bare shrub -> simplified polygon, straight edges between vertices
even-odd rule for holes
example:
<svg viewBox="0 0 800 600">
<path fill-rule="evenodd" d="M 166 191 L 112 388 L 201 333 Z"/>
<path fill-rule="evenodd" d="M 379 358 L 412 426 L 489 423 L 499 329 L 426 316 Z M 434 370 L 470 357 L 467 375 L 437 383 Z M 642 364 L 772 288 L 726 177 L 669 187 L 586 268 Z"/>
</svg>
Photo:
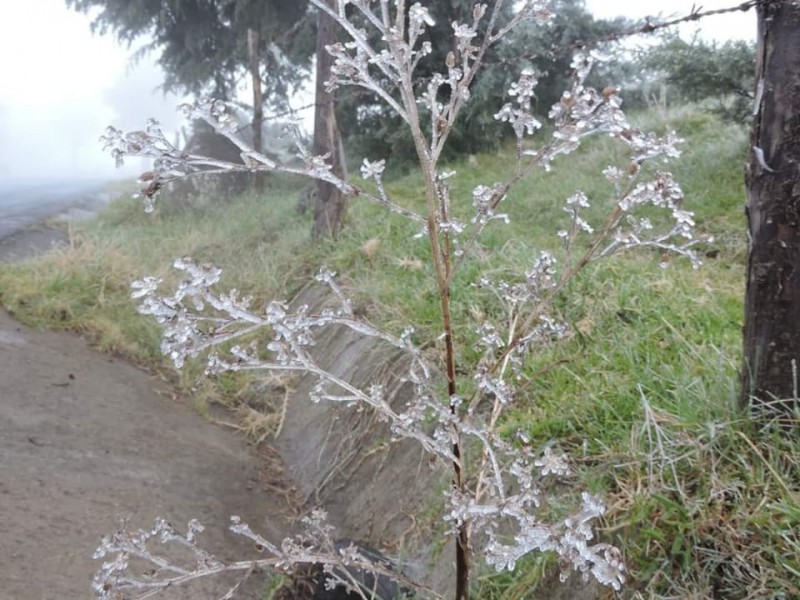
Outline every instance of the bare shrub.
<svg viewBox="0 0 800 600">
<path fill-rule="evenodd" d="M 222 171 L 281 171 L 329 182 L 349 196 L 376 203 L 419 226 L 419 238 L 427 240 L 439 309 L 440 351 L 423 350 L 415 343 L 413 323 L 400 332 L 381 331 L 356 314 L 333 273 L 323 266 L 317 277 L 339 301 L 337 307 L 314 313 L 304 306 L 292 311 L 287 302 L 273 301 L 265 308 L 251 308 L 251 299 L 215 291 L 222 271 L 183 257 L 174 263 L 186 278 L 172 295 L 159 294 L 159 280 L 146 276 L 132 285 L 142 313 L 152 315 L 164 328 L 162 350 L 179 369 L 188 357 L 207 356 L 207 373 L 244 370 L 301 371 L 319 379 L 310 400 L 370 407 L 389 426 L 394 437 L 415 439 L 431 456 L 453 469 L 444 518 L 456 542 L 456 600 L 468 599 L 473 553 L 498 570 L 513 570 L 518 560 L 532 551 L 556 552 L 561 562 L 618 590 L 625 580 L 620 550 L 594 539 L 592 523 L 605 512 L 601 501 L 585 492 L 574 514 L 551 523 L 541 519 L 539 509 L 546 501 L 540 480 L 569 473 L 568 458 L 553 446 L 538 448 L 521 434 L 510 440 L 497 434 L 504 412 L 513 404 L 528 360 L 543 346 L 560 339 L 568 330 L 552 301 L 591 262 L 638 247 L 680 254 L 699 264 L 693 251 L 692 214 L 681 207 L 682 191 L 669 172 L 644 167 L 645 163 L 677 156 L 677 135 L 645 133 L 628 123 L 616 89 L 595 90 L 583 84 L 594 62 L 603 58 L 594 53 L 576 52 L 571 86 L 549 112 L 553 132 L 539 142 L 532 137 L 543 125 L 532 113 L 537 74 L 523 69 L 495 118 L 510 126 L 516 139 L 516 163 L 507 179 L 475 186 L 469 199 L 451 197 L 451 180 L 458 175 L 439 161 L 488 49 L 524 19 L 546 24 L 551 15 L 544 0 L 527 0 L 504 20 L 503 1 L 475 5 L 470 22 L 453 24 L 453 49 L 440 71 L 427 81 L 416 81 L 415 68 L 431 50 L 425 35 L 433 17 L 421 3 L 311 0 L 341 26 L 350 41 L 328 47 L 335 60 L 330 86 L 355 85 L 374 93 L 402 118 L 412 133 L 424 184 L 425 209 L 396 202 L 383 184 L 384 160 L 364 159 L 360 172 L 372 187 L 358 187 L 335 176 L 325 158 L 300 150 L 301 166 L 284 165 L 250 148 L 236 135 L 227 105 L 208 98 L 182 107 L 187 117 L 203 119 L 239 147 L 244 166 L 182 153 L 169 144 L 154 121 L 143 131 L 125 134 L 110 127 L 103 140 L 119 162 L 126 155 L 154 157 L 156 167 L 142 189 L 148 211 L 162 183 L 210 168 Z M 586 137 L 601 133 L 613 137 L 629 152 L 627 162 L 603 169 L 613 200 L 604 219 L 588 218 L 589 198 L 578 189 L 565 200 L 559 252 L 542 251 L 532 258 L 528 270 L 506 281 L 480 275 L 466 291 L 491 300 L 496 308 L 481 324 L 454 322 L 451 308 L 453 284 L 471 259 L 484 230 L 508 222 L 502 208 L 512 187 L 526 176 L 575 151 Z M 196 547 L 196 523 L 183 535 L 159 523 L 151 532 L 120 532 L 104 540 L 97 557 L 109 557 L 94 582 L 98 598 L 113 598 L 118 590 L 152 591 L 225 570 L 246 570 L 263 566 L 283 568 L 299 563 L 329 564 L 331 580 L 356 590 L 352 567 L 414 584 L 352 547 L 337 548 L 322 513 L 314 513 L 305 532 L 277 547 L 235 519 L 232 530 L 253 540 L 269 557 L 224 564 Z M 411 358 L 405 379 L 414 384 L 415 398 L 399 410 L 389 405 L 382 385 L 355 386 L 320 367 L 309 352 L 317 335 L 330 325 L 341 325 L 399 348 Z M 145 544 L 153 536 L 190 547 L 196 560 L 184 567 L 176 566 Z M 129 556 L 149 561 L 157 576 L 148 580 L 129 574 Z M 236 342 L 259 331 L 269 332 L 271 342 L 240 345 Z M 467 461 L 466 448 L 477 447 L 477 460 Z M 471 338 L 470 353 L 458 351 Z M 417 586 L 423 596 L 436 595 Z"/>
</svg>

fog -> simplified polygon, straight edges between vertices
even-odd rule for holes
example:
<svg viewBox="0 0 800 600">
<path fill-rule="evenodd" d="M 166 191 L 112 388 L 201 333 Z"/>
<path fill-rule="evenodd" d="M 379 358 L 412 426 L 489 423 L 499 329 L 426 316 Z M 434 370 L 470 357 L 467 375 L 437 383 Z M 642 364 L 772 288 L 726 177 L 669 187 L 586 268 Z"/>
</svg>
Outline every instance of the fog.
<svg viewBox="0 0 800 600">
<path fill-rule="evenodd" d="M 162 83 L 162 74 L 154 65 L 154 56 L 135 66 L 129 62 L 135 48 L 120 47 L 111 36 L 93 36 L 90 31 L 90 17 L 67 9 L 63 0 L 27 0 L 18 3 L 5 0 L 0 25 L 0 183 L 9 181 L 133 177 L 144 166 L 136 161 L 117 171 L 111 159 L 101 149 L 98 138 L 109 124 L 126 130 L 142 128 L 148 116 L 160 119 L 170 140 L 182 123 L 174 109 L 181 99 L 174 96 L 165 97 L 155 89 Z M 713 18 L 702 21 L 704 36 L 720 39 L 735 37 L 754 38 L 756 16 L 751 12 Z M 632 18 L 658 13 L 664 3 L 653 0 L 587 0 L 587 7 L 601 17 L 610 17 L 621 13 Z M 683 15 L 691 9 L 692 1 L 676 0 L 670 4 L 670 11 Z M 716 8 L 732 4 L 726 0 L 707 0 L 703 8 Z"/>
<path fill-rule="evenodd" d="M 109 124 L 125 129 L 140 129 L 150 115 L 162 121 L 166 130 L 174 131 L 180 123 L 175 107 L 181 100 L 175 96 L 165 97 L 155 89 L 162 83 L 162 75 L 149 58 L 134 66 L 129 60 L 135 49 L 120 46 L 110 37 L 93 36 L 90 31 L 90 18 L 67 9 L 63 0 L 27 0 L 26 2 L 4 3 L 4 17 L 0 22 L 0 182 L 65 179 L 106 179 L 135 176 L 141 167 L 137 160 L 120 170 L 115 169 L 112 159 L 102 151 L 98 138 Z"/>
</svg>

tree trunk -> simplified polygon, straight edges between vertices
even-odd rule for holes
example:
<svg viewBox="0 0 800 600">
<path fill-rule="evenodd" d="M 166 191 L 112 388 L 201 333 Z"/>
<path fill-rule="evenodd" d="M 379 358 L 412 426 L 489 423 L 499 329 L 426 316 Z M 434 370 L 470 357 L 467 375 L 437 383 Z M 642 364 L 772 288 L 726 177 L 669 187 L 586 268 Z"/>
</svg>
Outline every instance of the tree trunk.
<svg viewBox="0 0 800 600">
<path fill-rule="evenodd" d="M 259 56 L 260 36 L 257 30 L 250 28 L 247 31 L 247 42 L 249 66 L 253 89 L 253 105 L 254 109 L 252 122 L 253 138 L 252 142 L 253 148 L 256 152 L 261 153 L 263 149 L 262 135 L 263 125 L 263 96 L 260 75 L 260 63 Z"/>
<path fill-rule="evenodd" d="M 334 110 L 333 96 L 325 90 L 325 83 L 330 77 L 333 60 L 324 47 L 336 42 L 335 32 L 336 22 L 322 11 L 318 11 L 318 27 L 316 43 L 316 67 L 315 118 L 313 155 L 330 155 L 329 159 L 334 174 L 343 179 L 347 178 L 346 165 Z M 335 236 L 341 228 L 347 207 L 347 199 L 335 186 L 318 180 L 314 208 L 313 237 Z M 325 0 L 328 6 L 334 7 L 334 0 Z"/>
<path fill-rule="evenodd" d="M 800 51 L 800 4 L 795 0 L 786 0 L 758 5 L 758 41 L 756 75 L 757 88 L 751 139 L 751 156 L 747 170 L 747 218 L 750 237 L 745 304 L 744 344 L 745 362 L 742 375 L 741 402 L 760 416 L 773 415 L 788 421 L 797 405 L 800 370 Z"/>
</svg>

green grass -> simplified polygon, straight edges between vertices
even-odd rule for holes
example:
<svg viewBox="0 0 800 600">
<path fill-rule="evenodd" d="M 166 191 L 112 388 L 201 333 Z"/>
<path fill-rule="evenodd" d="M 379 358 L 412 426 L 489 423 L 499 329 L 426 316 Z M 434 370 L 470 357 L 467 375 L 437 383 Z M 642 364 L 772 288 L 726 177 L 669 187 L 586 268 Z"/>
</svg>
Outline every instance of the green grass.
<svg viewBox="0 0 800 600">
<path fill-rule="evenodd" d="M 213 261 L 225 269 L 224 285 L 239 288 L 244 293 L 262 294 L 289 293 L 306 280 L 307 272 L 302 263 L 294 264 L 292 259 L 298 251 L 303 252 L 309 244 L 306 225 L 293 213 L 299 182 L 275 177 L 265 196 L 250 195 L 204 210 L 174 209 L 167 196 L 152 216 L 143 212 L 141 202 L 127 196 L 111 204 L 97 218 L 73 226 L 71 243 L 68 249 L 49 253 L 37 259 L 4 266 L 0 272 L 0 287 L 3 305 L 25 323 L 38 327 L 79 330 L 87 334 L 102 348 L 148 363 L 160 360 L 157 328 L 136 314 L 134 302 L 128 298 L 131 281 L 146 274 L 164 277 L 167 284 L 175 279 L 171 264 L 175 257 L 192 256 L 200 261 Z"/>
<path fill-rule="evenodd" d="M 800 520 L 798 443 L 755 428 L 737 408 L 746 248 L 742 165 L 746 156 L 746 133 L 689 108 L 660 116 L 640 115 L 643 128 L 674 128 L 687 140 L 682 157 L 668 165 L 685 192 L 685 209 L 696 211 L 698 229 L 716 238 L 702 249 L 708 257 L 698 271 L 679 258 L 663 269 L 654 253 L 631 253 L 593 264 L 570 284 L 556 304 L 561 316 L 573 325 L 568 339 L 540 350 L 530 361 L 518 403 L 502 425 L 507 432 L 522 430 L 539 443 L 553 441 L 576 457 L 581 484 L 607 497 L 610 507 L 601 535 L 623 547 L 630 577 L 624 596 L 647 598 L 788 598 L 800 596 Z M 312 244 L 309 239 L 310 219 L 295 214 L 294 203 L 302 183 L 275 176 L 269 189 L 204 210 L 174 209 L 166 198 L 154 215 L 145 215 L 136 201 L 122 200 L 76 231 L 71 249 L 0 269 L 1 302 L 21 320 L 42 327 L 71 328 L 85 333 L 103 348 L 152 365 L 160 364 L 157 330 L 149 320 L 137 316 L 127 290 L 131 280 L 152 273 L 172 281 L 171 259 L 188 255 L 224 268 L 223 285 L 255 296 L 257 303 L 291 296 L 323 262 L 339 273 L 360 312 L 396 333 L 413 321 L 419 344 L 434 345 L 439 334 L 438 311 L 426 240 L 414 240 L 416 228 L 400 218 L 388 218 L 383 208 L 355 201 L 345 229 L 338 240 Z M 453 286 L 453 307 L 462 359 L 468 362 L 476 321 L 496 308 L 472 286 L 480 273 L 510 280 L 520 277 L 540 249 L 558 249 L 555 231 L 564 226 L 563 200 L 576 190 L 582 189 L 594 205 L 589 214 L 599 218 L 612 204 L 612 188 L 598 173 L 621 152 L 611 139 L 597 138 L 575 156 L 559 161 L 551 173 L 538 173 L 519 185 L 500 208 L 510 214 L 511 225 L 492 224 Z M 486 573 L 477 578 L 475 598 L 494 600 L 547 597 L 541 575 L 552 570 L 551 560 L 534 558 L 524 561 L 513 575 Z M 477 165 L 456 162 L 452 190 L 456 208 L 466 220 L 473 186 L 503 180 L 514 159 L 513 148 L 477 157 Z M 420 209 L 424 201 L 420 176 L 411 173 L 387 185 L 399 204 Z M 248 382 L 228 377 L 212 389 L 206 383 L 198 389 L 211 400 L 240 398 Z M 194 386 L 200 369 L 196 364 L 184 376 L 186 387 Z"/>
</svg>

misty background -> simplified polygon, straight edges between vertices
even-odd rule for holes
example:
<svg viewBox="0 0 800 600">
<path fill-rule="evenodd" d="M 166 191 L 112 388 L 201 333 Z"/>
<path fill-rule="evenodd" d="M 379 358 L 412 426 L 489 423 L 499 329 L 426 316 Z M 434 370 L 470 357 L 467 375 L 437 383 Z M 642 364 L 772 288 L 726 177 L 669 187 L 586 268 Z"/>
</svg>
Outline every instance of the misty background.
<svg viewBox="0 0 800 600">
<path fill-rule="evenodd" d="M 90 27 L 92 17 L 69 10 L 62 0 L 27 0 L 23 2 L 5 2 L 0 27 L 0 183 L 51 180 L 104 180 L 135 177 L 145 166 L 130 160 L 123 169 L 115 169 L 112 159 L 103 150 L 97 139 L 109 124 L 123 130 L 141 129 L 149 116 L 160 120 L 168 139 L 172 139 L 183 124 L 175 108 L 184 99 L 173 95 L 165 95 L 158 90 L 164 78 L 155 63 L 155 52 L 134 65 L 130 59 L 138 48 L 118 45 L 112 36 L 92 35 Z M 681 31 L 686 36 L 699 28 L 705 38 L 722 40 L 734 38 L 755 39 L 755 13 L 751 11 L 706 19 Z M 609 17 L 621 14 L 633 18 L 660 14 L 664 3 L 653 0 L 588 0 L 585 6 L 599 17 Z M 669 12 L 685 15 L 692 7 L 692 0 L 676 0 L 669 3 Z M 702 7 L 708 9 L 730 6 L 729 0 L 707 0 Z"/>
<path fill-rule="evenodd" d="M 27 0 L 26 2 L 4 3 L 3 18 L 0 22 L 0 181 L 8 182 L 75 179 L 109 179 L 135 176 L 141 165 L 131 164 L 118 171 L 109 156 L 102 149 L 98 139 L 109 124 L 125 129 L 140 129 L 150 115 L 160 120 L 166 130 L 174 131 L 182 124 L 174 108 L 182 99 L 175 96 L 165 96 L 157 90 L 163 78 L 152 54 L 135 65 L 129 61 L 136 49 L 118 45 L 111 36 L 94 36 L 90 30 L 90 17 L 67 10 L 63 0 Z"/>
</svg>

